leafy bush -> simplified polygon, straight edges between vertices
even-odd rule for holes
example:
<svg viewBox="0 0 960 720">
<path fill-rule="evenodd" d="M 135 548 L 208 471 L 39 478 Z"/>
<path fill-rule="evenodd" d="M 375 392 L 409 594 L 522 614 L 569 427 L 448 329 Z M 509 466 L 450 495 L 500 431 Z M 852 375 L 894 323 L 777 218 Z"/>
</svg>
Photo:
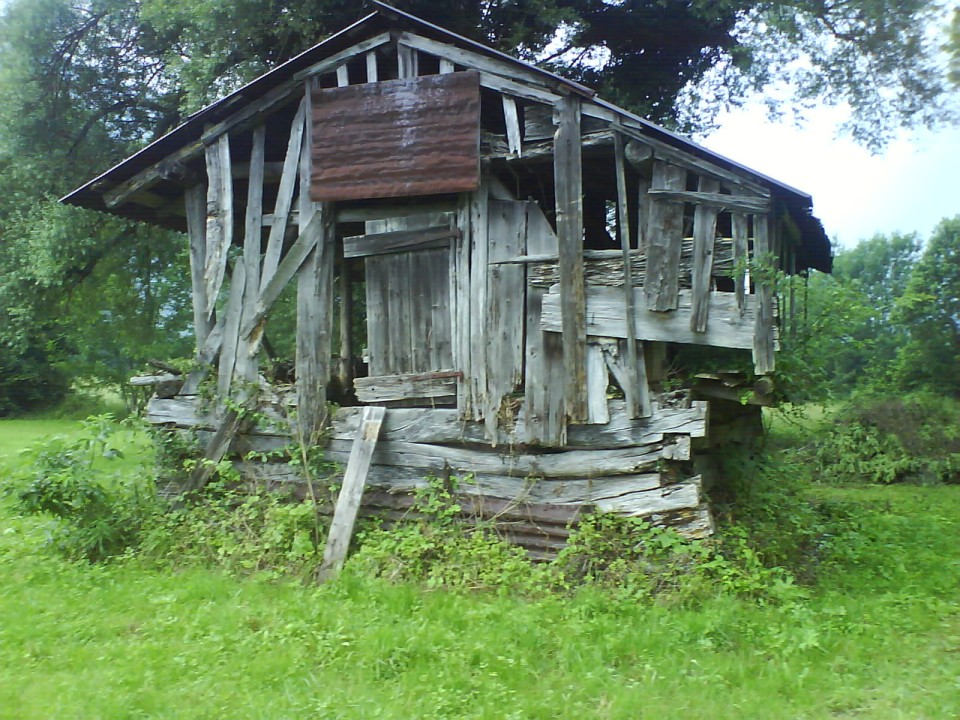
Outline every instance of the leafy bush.
<svg viewBox="0 0 960 720">
<path fill-rule="evenodd" d="M 82 422 L 83 434 L 77 440 L 58 437 L 40 442 L 24 452 L 29 462 L 26 470 L 14 476 L 4 490 L 14 498 L 19 510 L 25 513 L 48 515 L 54 519 L 51 541 L 66 556 L 96 562 L 117 555 L 137 543 L 145 526 L 159 509 L 152 477 L 140 466 L 106 473 L 106 463 L 123 458 L 123 453 L 114 437 L 118 427 L 110 414 L 91 417 Z"/>
<path fill-rule="evenodd" d="M 824 437 L 817 442 L 813 458 L 817 466 L 819 480 L 832 483 L 865 482 L 889 484 L 899 482 L 960 483 L 960 403 L 949 398 L 919 395 L 904 397 L 880 397 L 852 401 L 840 412 Z"/>
</svg>

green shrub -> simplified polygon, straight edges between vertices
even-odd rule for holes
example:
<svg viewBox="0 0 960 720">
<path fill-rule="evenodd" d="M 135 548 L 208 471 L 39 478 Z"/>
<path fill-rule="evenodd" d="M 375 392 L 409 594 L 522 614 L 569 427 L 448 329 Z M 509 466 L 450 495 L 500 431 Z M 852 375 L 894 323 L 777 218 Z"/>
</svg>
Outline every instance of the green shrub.
<svg viewBox="0 0 960 720">
<path fill-rule="evenodd" d="M 818 480 L 830 483 L 866 482 L 887 484 L 901 482 L 942 483 L 960 483 L 960 403 L 948 397 L 919 396 L 869 398 L 852 401 L 838 413 L 833 424 L 817 443 L 813 458 L 818 470 Z"/>
<path fill-rule="evenodd" d="M 108 471 L 109 463 L 123 459 L 123 453 L 115 437 L 118 426 L 111 414 L 90 417 L 82 422 L 83 434 L 75 439 L 56 437 L 40 442 L 23 452 L 28 461 L 26 470 L 15 474 L 4 490 L 14 497 L 17 508 L 24 513 L 50 516 L 54 521 L 49 539 L 65 556 L 98 562 L 121 553 L 137 543 L 146 524 L 159 510 L 154 481 L 141 465 Z"/>
</svg>

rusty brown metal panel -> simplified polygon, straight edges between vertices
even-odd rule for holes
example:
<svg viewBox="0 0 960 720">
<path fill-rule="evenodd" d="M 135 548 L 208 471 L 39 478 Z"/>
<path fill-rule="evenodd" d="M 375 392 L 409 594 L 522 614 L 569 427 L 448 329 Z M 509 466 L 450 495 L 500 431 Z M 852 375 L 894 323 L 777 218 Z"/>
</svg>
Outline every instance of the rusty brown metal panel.
<svg viewBox="0 0 960 720">
<path fill-rule="evenodd" d="M 319 90 L 313 93 L 312 173 L 311 198 L 316 201 L 336 201 L 467 192 L 479 187 L 479 138 L 480 104 L 479 77 L 475 71 L 444 74 Z"/>
</svg>

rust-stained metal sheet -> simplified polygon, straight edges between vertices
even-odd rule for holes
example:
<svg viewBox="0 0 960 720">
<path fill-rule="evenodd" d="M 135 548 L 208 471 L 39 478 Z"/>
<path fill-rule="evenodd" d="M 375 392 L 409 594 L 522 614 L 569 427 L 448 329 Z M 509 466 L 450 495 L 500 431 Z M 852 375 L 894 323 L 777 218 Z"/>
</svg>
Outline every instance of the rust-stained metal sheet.
<svg viewBox="0 0 960 720">
<path fill-rule="evenodd" d="M 479 187 L 479 139 L 480 105 L 479 74 L 469 71 L 317 90 L 312 93 L 313 108 L 311 199 L 318 201 L 336 201 L 468 192 Z"/>
</svg>

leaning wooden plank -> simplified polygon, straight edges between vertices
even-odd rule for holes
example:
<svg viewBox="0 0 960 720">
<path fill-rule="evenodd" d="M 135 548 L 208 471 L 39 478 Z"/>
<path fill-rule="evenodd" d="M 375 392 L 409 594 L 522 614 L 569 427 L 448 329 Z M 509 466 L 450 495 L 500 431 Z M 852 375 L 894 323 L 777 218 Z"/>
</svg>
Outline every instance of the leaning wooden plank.
<svg viewBox="0 0 960 720">
<path fill-rule="evenodd" d="M 767 215 L 754 215 L 754 243 L 755 261 L 760 270 L 761 276 L 755 279 L 757 287 L 758 310 L 756 314 L 753 354 L 754 367 L 756 375 L 762 375 L 775 371 L 776 331 L 773 292 L 773 260 L 770 254 L 769 233 L 769 220 Z"/>
<path fill-rule="evenodd" d="M 714 320 L 703 334 L 690 331 L 690 319 L 692 315 L 690 291 L 684 290 L 679 293 L 678 309 L 669 313 L 655 312 L 638 305 L 636 323 L 636 337 L 641 340 L 696 344 L 745 349 L 752 348 L 757 304 L 754 296 L 748 296 L 746 312 L 743 316 L 738 315 L 735 294 L 714 291 L 709 294 L 710 314 Z M 626 338 L 627 330 L 623 310 L 621 289 L 601 286 L 589 286 L 587 292 L 587 309 L 586 328 L 589 335 Z M 544 331 L 556 333 L 562 329 L 560 296 L 553 291 L 544 297 L 541 322 Z M 643 288 L 635 288 L 634 293 L 643 293 Z"/>
<path fill-rule="evenodd" d="M 565 380 L 566 416 L 573 422 L 582 422 L 587 416 L 585 359 L 586 332 L 583 263 L 583 208 L 582 163 L 580 143 L 580 111 L 578 98 L 568 96 L 561 99 L 557 105 L 559 124 L 555 138 L 554 173 L 557 233 L 559 244 L 559 268 L 562 311 L 562 334 Z"/>
<path fill-rule="evenodd" d="M 521 133 L 516 100 L 508 95 L 502 95 L 502 102 L 504 117 L 507 133 L 508 145 L 511 153 L 518 157 L 522 157 L 522 150 Z"/>
<path fill-rule="evenodd" d="M 628 358 L 627 371 L 621 381 L 621 386 L 629 409 L 633 417 L 641 417 L 650 415 L 649 399 L 645 405 L 641 401 L 641 394 L 647 395 L 647 388 L 640 388 L 640 361 L 638 357 L 635 331 L 636 305 L 633 291 L 632 264 L 630 253 L 631 243 L 626 178 L 626 163 L 623 136 L 619 133 L 614 133 L 615 160 L 617 177 L 617 214 L 623 262 L 623 284 L 625 300 L 625 314 L 627 329 L 627 338 Z"/>
<path fill-rule="evenodd" d="M 320 240 L 330 232 L 330 222 L 329 209 L 314 214 L 307 226 L 303 228 L 296 242 L 291 246 L 269 281 L 261 291 L 257 300 L 255 310 L 242 326 L 242 337 L 249 338 L 268 314 L 273 304 L 290 281 L 297 274 Z"/>
<path fill-rule="evenodd" d="M 376 233 L 344 238 L 344 258 L 353 258 L 426 249 L 448 246 L 451 240 L 459 238 L 460 234 L 459 229 L 447 225 L 422 229 Z"/>
<path fill-rule="evenodd" d="M 648 213 L 648 229 L 646 234 L 647 250 L 647 264 L 644 282 L 646 307 L 655 311 L 670 311 L 678 307 L 679 267 L 683 238 L 683 205 L 652 199 Z M 652 187 L 656 189 L 683 190 L 686 180 L 686 171 L 682 168 L 655 160 L 653 167 Z"/>
<path fill-rule="evenodd" d="M 643 346 L 641 342 L 629 339 L 621 340 L 615 340 L 608 338 L 598 339 L 603 352 L 603 356 L 607 366 L 622 389 L 625 382 L 633 381 L 637 383 L 639 417 L 649 418 L 653 413 L 653 408 L 649 392 Z M 637 358 L 634 362 L 631 358 L 627 343 L 632 343 L 638 346 L 632 356 Z M 633 418 L 635 410 L 628 405 Z"/>
<path fill-rule="evenodd" d="M 205 310 L 208 317 L 212 317 L 226 269 L 228 251 L 233 238 L 233 200 L 232 179 L 230 165 L 230 147 L 228 134 L 223 134 L 215 144 L 207 149 L 206 160 L 208 179 L 207 196 L 206 251 L 204 270 L 204 283 L 207 306 Z"/>
<path fill-rule="evenodd" d="M 314 76 L 329 72 L 356 56 L 366 54 L 368 58 L 375 49 L 390 42 L 391 36 L 389 32 L 384 32 L 355 44 L 344 50 L 325 58 L 319 62 L 297 73 L 294 78 L 297 83 Z M 368 82 L 376 82 L 376 76 L 372 79 L 368 78 Z"/>
<path fill-rule="evenodd" d="M 337 501 L 329 535 L 325 546 L 323 560 L 318 572 L 318 578 L 321 582 L 331 579 L 341 570 L 345 561 L 372 457 L 377 441 L 385 411 L 384 407 L 367 407 L 349 457 L 342 486 Z"/>
<path fill-rule="evenodd" d="M 493 265 L 499 260 L 523 254 L 526 250 L 527 218 L 527 202 L 489 200 L 489 233 L 488 306 L 484 315 L 488 345 L 486 354 L 487 370 L 487 404 L 484 415 L 489 440 L 495 444 L 497 440 L 497 426 L 501 415 L 503 401 L 522 385 L 524 370 L 524 313 L 525 269 L 519 265 L 501 266 Z"/>
<path fill-rule="evenodd" d="M 660 189 L 652 189 L 648 191 L 650 196 L 658 200 L 681 202 L 689 202 L 719 210 L 740 210 L 748 212 L 769 212 L 771 205 L 769 198 L 738 196 L 728 195 L 717 192 L 719 188 L 719 180 L 706 176 L 701 176 L 700 191 L 683 191 Z M 717 188 L 716 190 L 705 190 L 704 180 L 709 186 Z"/>
<path fill-rule="evenodd" d="M 206 290 L 204 279 L 204 271 L 206 259 L 206 188 L 201 184 L 190 186 L 185 192 L 185 205 L 188 230 L 191 274 L 192 298 L 196 347 L 198 351 L 203 347 L 214 325 L 213 319 L 207 313 Z"/>
<path fill-rule="evenodd" d="M 713 260 L 718 212 L 717 207 L 701 203 L 696 206 L 694 214 L 694 248 L 692 274 L 692 300 L 691 329 L 695 332 L 705 332 L 708 324 L 709 300 L 713 271 Z M 713 193 L 719 189 L 719 183 L 711 178 L 701 177 L 698 185 L 703 193 Z"/>
<path fill-rule="evenodd" d="M 306 96 L 301 102 L 292 124 L 285 157 L 283 171 L 277 195 L 275 208 L 273 214 L 274 221 L 271 227 L 266 252 L 263 258 L 260 285 L 261 295 L 272 279 L 279 263 L 289 214 L 291 209 L 294 191 L 298 178 L 298 165 L 300 161 L 301 149 L 304 133 L 304 124 L 307 102 Z M 301 217 L 301 224 L 305 221 Z"/>
<path fill-rule="evenodd" d="M 236 408 L 227 410 L 216 432 L 207 444 L 203 457 L 193 470 L 184 488 L 186 493 L 199 491 L 205 486 L 216 470 L 217 464 L 225 457 L 231 446 L 242 421 L 241 414 Z"/>
<path fill-rule="evenodd" d="M 205 379 L 214 360 L 219 353 L 222 345 L 224 326 L 224 321 L 222 317 L 210 332 L 202 348 L 198 351 L 195 361 L 197 367 L 190 372 L 181 390 L 181 394 L 191 395 L 196 393 L 201 383 Z"/>
<path fill-rule="evenodd" d="M 748 218 L 746 214 L 737 212 L 732 214 L 733 265 L 733 272 L 736 300 L 739 315 L 743 316 L 746 310 L 746 271 L 749 258 L 748 251 Z"/>
<path fill-rule="evenodd" d="M 354 384 L 358 401 L 366 403 L 378 403 L 405 400 L 432 400 L 438 402 L 452 401 L 456 398 L 458 380 L 463 376 L 459 371 L 448 370 L 423 374 L 404 374 L 356 378 Z"/>
</svg>

